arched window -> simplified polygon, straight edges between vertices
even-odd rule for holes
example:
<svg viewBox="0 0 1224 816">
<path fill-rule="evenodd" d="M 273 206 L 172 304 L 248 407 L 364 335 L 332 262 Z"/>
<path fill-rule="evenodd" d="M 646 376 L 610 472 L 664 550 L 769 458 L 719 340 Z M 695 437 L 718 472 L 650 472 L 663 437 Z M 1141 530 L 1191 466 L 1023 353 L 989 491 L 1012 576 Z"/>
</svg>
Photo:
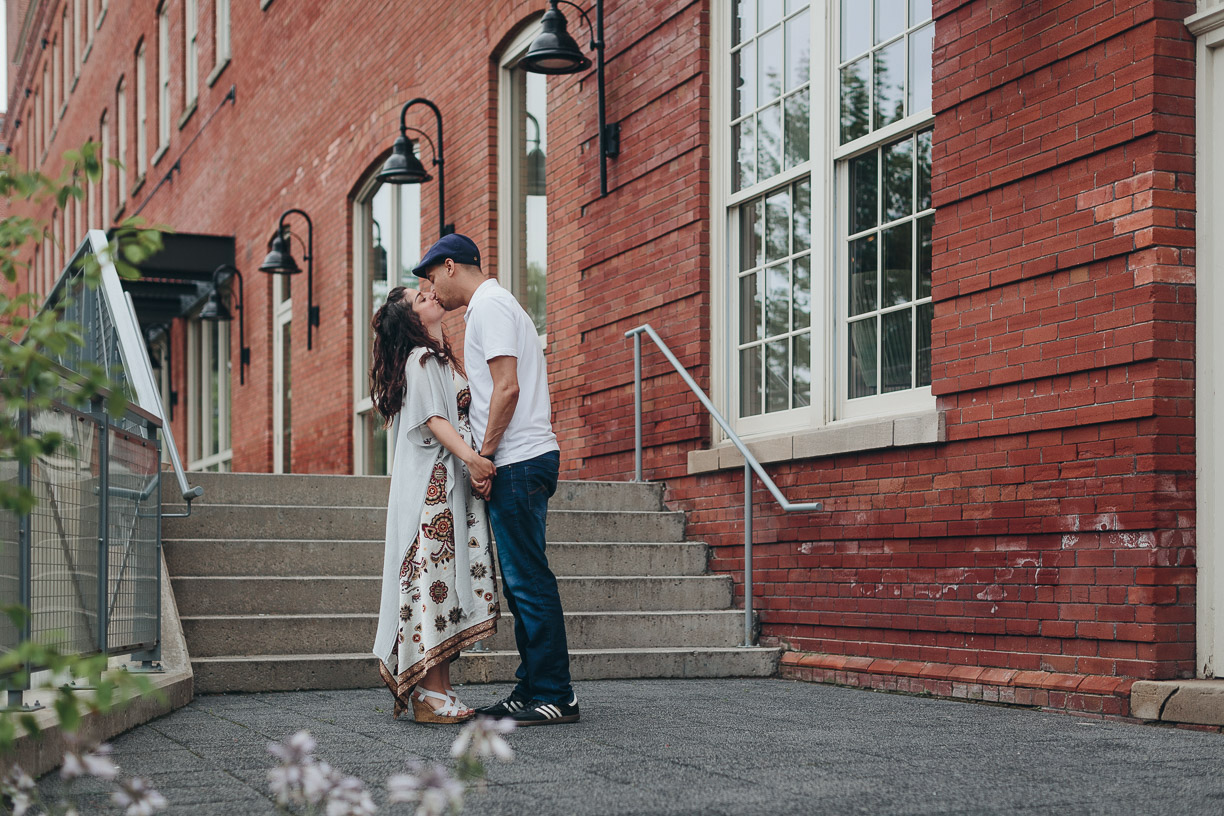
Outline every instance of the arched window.
<svg viewBox="0 0 1224 816">
<path fill-rule="evenodd" d="M 354 386 L 354 473 L 380 475 L 389 473 L 392 442 L 370 398 L 368 374 L 372 341 L 370 322 L 374 313 L 383 303 L 391 288 L 401 285 L 416 288 L 418 279 L 410 272 L 421 256 L 420 185 L 397 185 L 381 184 L 372 178 L 357 197 L 354 214 L 354 347 L 353 362 Z"/>
<path fill-rule="evenodd" d="M 533 22 L 524 26 L 521 34 L 506 50 L 501 61 L 499 85 L 499 220 L 498 263 L 500 283 L 511 290 L 531 317 L 541 338 L 545 335 L 548 238 L 548 214 L 546 188 L 547 124 L 547 85 L 545 75 L 524 71 L 517 66 L 539 28 Z"/>
</svg>

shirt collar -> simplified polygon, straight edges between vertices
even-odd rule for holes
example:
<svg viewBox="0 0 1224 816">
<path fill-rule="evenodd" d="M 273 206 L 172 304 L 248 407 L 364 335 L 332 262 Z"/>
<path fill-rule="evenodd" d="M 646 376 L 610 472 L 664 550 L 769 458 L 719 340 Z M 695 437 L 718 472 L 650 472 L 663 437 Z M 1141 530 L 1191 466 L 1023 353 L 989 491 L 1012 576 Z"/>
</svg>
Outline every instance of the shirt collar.
<svg viewBox="0 0 1224 816">
<path fill-rule="evenodd" d="M 470 299 L 466 310 L 463 317 L 466 322 L 479 301 L 491 295 L 494 288 L 498 288 L 499 284 L 495 278 L 489 278 L 476 289 Z"/>
</svg>

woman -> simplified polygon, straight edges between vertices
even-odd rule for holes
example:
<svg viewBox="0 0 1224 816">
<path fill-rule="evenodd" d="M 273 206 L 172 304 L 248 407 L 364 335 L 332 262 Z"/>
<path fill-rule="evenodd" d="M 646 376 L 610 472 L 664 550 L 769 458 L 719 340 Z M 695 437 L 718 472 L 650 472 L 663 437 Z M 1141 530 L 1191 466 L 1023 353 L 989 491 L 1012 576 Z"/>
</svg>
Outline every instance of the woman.
<svg viewBox="0 0 1224 816">
<path fill-rule="evenodd" d="M 450 661 L 463 649 L 495 632 L 498 609 L 485 502 L 472 493 L 470 479 L 484 480 L 494 475 L 494 464 L 474 451 L 468 416 L 470 397 L 461 369 L 442 333 L 443 308 L 432 292 L 395 287 L 373 318 L 374 337 L 371 394 L 375 407 L 393 429 L 395 448 L 387 516 L 382 595 L 374 653 L 380 660 L 380 673 L 395 697 L 395 717 L 411 707 L 417 722 L 452 723 L 472 718 L 474 712 L 457 701 L 450 679 Z"/>
</svg>

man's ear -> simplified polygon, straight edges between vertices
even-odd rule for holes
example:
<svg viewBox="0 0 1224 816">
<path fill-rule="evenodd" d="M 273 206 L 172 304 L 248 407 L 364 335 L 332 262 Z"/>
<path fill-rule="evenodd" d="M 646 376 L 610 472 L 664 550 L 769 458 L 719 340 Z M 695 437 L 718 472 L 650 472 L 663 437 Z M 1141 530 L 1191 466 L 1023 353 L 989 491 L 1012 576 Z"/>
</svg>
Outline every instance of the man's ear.
<svg viewBox="0 0 1224 816">
<path fill-rule="evenodd" d="M 448 277 L 454 277 L 456 270 L 456 265 L 453 259 L 448 258 L 444 260 L 444 266 L 445 272 Z"/>
</svg>

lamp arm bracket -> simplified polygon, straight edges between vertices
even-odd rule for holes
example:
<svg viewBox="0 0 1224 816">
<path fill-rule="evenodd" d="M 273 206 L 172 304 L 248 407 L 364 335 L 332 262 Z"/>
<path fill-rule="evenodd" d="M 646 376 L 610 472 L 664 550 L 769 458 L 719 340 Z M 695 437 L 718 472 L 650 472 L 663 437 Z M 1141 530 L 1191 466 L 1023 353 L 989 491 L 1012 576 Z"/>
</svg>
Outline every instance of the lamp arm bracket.
<svg viewBox="0 0 1224 816">
<path fill-rule="evenodd" d="M 434 142 L 425 131 L 419 128 L 408 126 L 401 127 L 402 135 L 406 136 L 406 132 L 409 131 L 415 132 L 425 139 L 430 145 L 436 162 L 437 151 Z"/>
<path fill-rule="evenodd" d="M 592 24 L 586 10 L 585 10 L 570 0 L 556 0 L 557 3 L 563 3 L 577 10 L 587 24 L 591 37 L 591 47 L 595 50 L 602 50 L 604 45 L 601 41 L 597 41 L 595 35 L 595 28 Z"/>
</svg>

